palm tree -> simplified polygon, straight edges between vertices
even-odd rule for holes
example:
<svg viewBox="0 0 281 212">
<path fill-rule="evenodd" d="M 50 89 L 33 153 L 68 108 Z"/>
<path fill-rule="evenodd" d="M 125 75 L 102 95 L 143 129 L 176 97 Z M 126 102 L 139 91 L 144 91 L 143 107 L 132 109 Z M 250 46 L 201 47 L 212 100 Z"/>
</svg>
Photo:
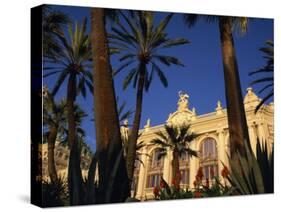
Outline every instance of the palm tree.
<svg viewBox="0 0 281 212">
<path fill-rule="evenodd" d="M 177 39 L 170 39 L 165 31 L 166 28 L 172 17 L 171 13 L 163 19 L 158 25 L 155 25 L 153 12 L 140 11 L 138 12 L 130 12 L 130 17 L 127 17 L 124 13 L 120 12 L 120 16 L 123 17 L 125 24 L 126 22 L 127 27 L 119 22 L 115 23 L 119 28 L 112 26 L 112 34 L 109 35 L 111 47 L 121 53 L 119 60 L 123 64 L 113 74 L 117 74 L 124 69 L 128 68 L 128 74 L 123 83 L 123 87 L 125 90 L 132 81 L 135 89 L 137 85 L 136 102 L 136 108 L 132 128 L 130 134 L 127 159 L 126 162 L 129 180 L 132 182 L 134 170 L 134 164 L 136 156 L 136 144 L 140 125 L 144 88 L 147 92 L 149 88 L 154 75 L 157 74 L 165 88 L 168 86 L 168 80 L 158 64 L 162 64 L 167 66 L 174 65 L 184 66 L 177 58 L 172 56 L 161 54 L 161 50 L 171 47 L 189 43 L 186 39 L 181 38 Z"/>
<path fill-rule="evenodd" d="M 58 79 L 52 91 L 52 95 L 56 94 L 64 81 L 68 78 L 67 89 L 67 95 L 66 104 L 68 127 L 68 143 L 70 150 L 70 156 L 68 170 L 68 183 L 70 195 L 70 205 L 82 204 L 82 176 L 80 166 L 80 155 L 77 142 L 77 125 L 75 120 L 74 107 L 76 96 L 81 93 L 83 97 L 86 97 L 86 86 L 91 92 L 93 91 L 92 78 L 92 73 L 87 69 L 91 67 L 91 47 L 88 35 L 86 33 L 86 17 L 82 24 L 76 23 L 74 28 L 70 23 L 68 27 L 68 36 L 64 32 L 62 35 L 58 34 L 57 35 L 62 51 L 62 55 L 57 55 L 56 61 L 51 68 L 50 66 L 51 71 L 43 76 L 45 77 L 60 73 L 59 74 Z"/>
<path fill-rule="evenodd" d="M 173 157 L 172 164 L 172 175 L 175 186 L 178 186 L 180 182 L 179 173 L 180 173 L 179 164 L 179 159 L 182 155 L 187 153 L 189 157 L 194 156 L 198 157 L 197 156 L 197 152 L 193 150 L 189 147 L 191 142 L 197 137 L 197 134 L 193 133 L 190 132 L 190 125 L 185 126 L 177 127 L 166 125 L 164 127 L 164 132 L 159 132 L 155 133 L 156 137 L 150 142 L 152 143 L 161 146 L 160 150 L 161 154 L 159 154 L 159 158 L 167 154 L 168 149 L 172 150 Z"/>
<path fill-rule="evenodd" d="M 96 137 L 98 158 L 99 180 L 99 199 L 103 202 L 124 202 L 129 195 L 130 190 L 129 190 L 127 173 L 123 153 L 122 145 L 115 93 L 109 54 L 110 53 L 108 44 L 105 19 L 106 15 L 105 9 L 99 8 L 93 8 L 91 12 L 91 39 L 93 54 L 93 62 L 94 66 L 93 71 L 94 93 L 94 116 L 96 132 Z M 114 179 L 110 179 L 111 173 L 115 167 L 117 167 Z M 93 157 L 93 162 L 95 162 Z M 108 188 L 111 184 L 112 186 Z"/>
<path fill-rule="evenodd" d="M 58 179 L 55 163 L 54 154 L 55 144 L 59 133 L 63 133 L 65 125 L 66 120 L 65 111 L 65 102 L 62 101 L 57 104 L 54 100 L 52 96 L 48 91 L 46 87 L 44 87 L 43 90 L 43 115 L 44 133 L 44 137 L 48 144 L 48 172 L 52 183 L 56 183 Z"/>
<path fill-rule="evenodd" d="M 67 119 L 67 113 L 66 109 L 67 103 L 65 99 L 63 99 L 57 103 L 55 101 L 53 97 L 49 92 L 47 87 L 43 87 L 43 113 L 44 135 L 44 139 L 48 144 L 48 170 L 51 180 L 54 184 L 58 179 L 55 164 L 54 156 L 54 152 L 56 141 L 63 145 L 67 145 L 68 138 Z M 81 127 L 82 119 L 87 116 L 87 115 L 78 104 L 75 104 L 74 107 L 75 120 L 76 122 L 78 139 L 85 137 L 85 131 Z M 86 145 L 80 142 L 81 148 Z"/>
<path fill-rule="evenodd" d="M 226 99 L 228 120 L 230 139 L 231 153 L 231 157 L 236 157 L 237 150 L 242 156 L 246 157 L 246 152 L 245 145 L 250 146 L 248 130 L 243 102 L 237 62 L 235 51 L 234 43 L 232 33 L 233 28 L 239 28 L 242 33 L 246 32 L 248 23 L 248 19 L 244 17 L 216 16 L 202 16 L 191 14 L 185 14 L 184 18 L 189 27 L 193 26 L 197 22 L 199 18 L 205 18 L 209 22 L 217 21 L 219 26 L 222 55 L 223 63 L 225 86 L 225 93 Z"/>
<path fill-rule="evenodd" d="M 259 50 L 266 55 L 263 57 L 267 60 L 265 66 L 255 71 L 250 72 L 249 75 L 250 76 L 258 74 L 266 74 L 266 76 L 258 79 L 252 82 L 251 85 L 263 83 L 266 83 L 260 91 L 259 89 L 259 93 L 261 93 L 269 89 L 271 89 L 257 106 L 255 110 L 256 113 L 266 101 L 273 97 L 274 93 L 273 89 L 274 85 L 273 77 L 274 67 L 274 45 L 272 41 L 271 40 L 267 40 L 269 41 L 266 41 L 267 47 L 260 48 Z"/>
<path fill-rule="evenodd" d="M 51 60 L 56 60 L 57 56 L 62 54 L 62 50 L 61 45 L 58 43 L 57 34 L 63 35 L 63 27 L 69 23 L 70 21 L 67 15 L 59 11 L 54 11 L 50 6 L 44 5 L 43 8 L 42 12 L 42 16 L 43 40 L 43 54 L 46 60 L 46 58 L 47 58 Z"/>
</svg>

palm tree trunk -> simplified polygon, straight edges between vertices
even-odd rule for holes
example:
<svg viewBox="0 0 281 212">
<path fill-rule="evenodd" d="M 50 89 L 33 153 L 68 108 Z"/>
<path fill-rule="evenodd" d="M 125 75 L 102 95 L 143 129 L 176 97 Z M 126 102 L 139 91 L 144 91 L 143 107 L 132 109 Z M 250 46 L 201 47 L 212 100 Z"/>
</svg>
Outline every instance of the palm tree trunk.
<svg viewBox="0 0 281 212">
<path fill-rule="evenodd" d="M 242 156 L 246 156 L 246 152 L 245 145 L 249 145 L 247 146 L 250 147 L 248 131 L 247 123 L 246 119 L 244 106 L 243 102 L 238 68 L 235 52 L 234 43 L 232 35 L 232 21 L 231 17 L 220 17 L 219 20 L 220 37 L 221 43 L 223 61 L 225 88 L 226 101 L 227 107 L 228 123 L 229 127 L 230 141 L 231 157 L 234 157 L 237 150 Z"/>
<path fill-rule="evenodd" d="M 50 133 L 48 137 L 48 170 L 51 182 L 54 183 L 57 181 L 57 175 L 55 163 L 54 154 L 55 144 L 57 136 L 57 128 L 56 126 L 52 126 L 50 130 Z"/>
<path fill-rule="evenodd" d="M 140 65 L 140 69 L 136 98 L 136 108 L 135 112 L 133 125 L 129 136 L 128 149 L 127 155 L 126 159 L 128 176 L 130 184 L 130 187 L 133 180 L 134 170 L 134 166 L 136 155 L 136 147 L 141 118 L 142 109 L 143 95 L 144 86 L 145 78 L 145 63 L 141 63 Z"/>
<path fill-rule="evenodd" d="M 112 75 L 112 70 L 110 62 L 108 43 L 105 25 L 105 10 L 101 8 L 93 8 L 91 14 L 91 39 L 93 54 L 93 66 L 94 102 L 94 112 L 96 135 L 97 149 L 99 165 L 99 192 L 100 190 L 99 197 L 102 201 L 106 201 L 105 197 L 109 195 L 110 196 L 108 201 L 113 202 L 123 202 L 129 195 L 128 178 L 123 153 L 118 116 L 115 93 Z M 107 194 L 109 183 L 112 183 L 112 179 L 109 178 L 115 166 L 119 167 L 114 177 L 114 182 L 112 188 L 112 194 Z M 116 163 L 119 153 L 123 154 L 117 165 Z"/>
<path fill-rule="evenodd" d="M 179 160 L 179 152 L 177 148 L 176 147 L 173 151 L 172 169 L 172 174 L 174 186 L 177 188 L 179 188 L 180 181 L 180 177 Z"/>
<path fill-rule="evenodd" d="M 81 170 L 80 165 L 80 154 L 77 139 L 76 126 L 76 122 L 74 112 L 74 104 L 76 97 L 76 76 L 74 72 L 72 72 L 69 77 L 68 85 L 67 90 L 67 107 L 68 129 L 68 144 L 70 149 L 70 153 L 68 171 L 68 182 L 70 201 L 70 205 L 77 205 L 82 204 L 83 196 L 83 183 Z"/>
</svg>

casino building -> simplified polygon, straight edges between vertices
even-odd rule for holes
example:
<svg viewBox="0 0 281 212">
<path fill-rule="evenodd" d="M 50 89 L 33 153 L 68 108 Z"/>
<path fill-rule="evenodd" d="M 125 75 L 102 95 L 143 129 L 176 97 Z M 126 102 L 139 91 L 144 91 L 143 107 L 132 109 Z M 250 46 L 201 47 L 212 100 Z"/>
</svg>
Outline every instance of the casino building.
<svg viewBox="0 0 281 212">
<path fill-rule="evenodd" d="M 191 142 L 190 148 L 199 152 L 199 157 L 188 157 L 188 155 L 183 155 L 180 159 L 181 185 L 184 188 L 192 188 L 196 173 L 199 167 L 202 167 L 205 179 L 210 177 L 210 169 L 214 170 L 214 174 L 220 177 L 220 173 L 223 167 L 222 162 L 228 166 L 228 155 L 230 152 L 229 135 L 226 109 L 222 107 L 220 101 L 217 102 L 217 106 L 212 112 L 205 114 L 197 115 L 195 109 L 189 109 L 189 97 L 186 93 L 179 92 L 178 109 L 169 115 L 165 124 L 153 126 L 150 125 L 150 121 L 148 118 L 147 123 L 141 131 L 141 135 L 137 142 L 142 142 L 146 145 L 140 150 L 142 163 L 138 162 L 135 165 L 134 180 L 132 188 L 132 195 L 139 199 L 144 200 L 149 199 L 153 197 L 153 188 L 159 185 L 161 175 L 170 185 L 172 180 L 172 169 L 171 165 L 172 157 L 172 152 L 169 150 L 166 156 L 158 160 L 159 146 L 151 143 L 151 140 L 155 137 L 155 133 L 163 130 L 163 126 L 166 124 L 176 126 L 180 126 L 184 124 L 191 124 L 191 131 L 199 135 L 196 139 Z M 255 114 L 255 108 L 261 100 L 254 92 L 252 88 L 248 88 L 244 98 L 244 102 L 251 146 L 255 152 L 257 137 L 266 144 L 269 150 L 272 147 L 274 134 L 274 106 L 273 102 L 268 104 L 263 105 L 259 111 Z M 121 129 L 121 134 L 127 137 L 128 128 L 124 125 Z"/>
</svg>

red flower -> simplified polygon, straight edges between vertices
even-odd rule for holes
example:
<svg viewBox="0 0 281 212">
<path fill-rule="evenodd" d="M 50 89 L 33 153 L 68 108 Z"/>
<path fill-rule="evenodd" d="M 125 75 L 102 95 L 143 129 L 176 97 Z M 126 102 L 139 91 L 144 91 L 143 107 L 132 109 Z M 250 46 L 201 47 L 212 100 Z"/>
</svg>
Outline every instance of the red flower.
<svg viewBox="0 0 281 212">
<path fill-rule="evenodd" d="M 159 191 L 158 187 L 154 187 L 154 188 L 153 192 L 155 196 L 158 196 L 159 195 Z"/>
<path fill-rule="evenodd" d="M 195 199 L 196 198 L 200 198 L 202 195 L 203 194 L 199 191 L 195 191 L 194 194 Z"/>
<path fill-rule="evenodd" d="M 221 172 L 222 177 L 225 178 L 229 175 L 229 171 L 227 167 L 226 168 L 225 164 Z"/>
<path fill-rule="evenodd" d="M 160 184 L 160 188 L 165 188 L 166 187 L 165 183 L 161 178 Z"/>
</svg>

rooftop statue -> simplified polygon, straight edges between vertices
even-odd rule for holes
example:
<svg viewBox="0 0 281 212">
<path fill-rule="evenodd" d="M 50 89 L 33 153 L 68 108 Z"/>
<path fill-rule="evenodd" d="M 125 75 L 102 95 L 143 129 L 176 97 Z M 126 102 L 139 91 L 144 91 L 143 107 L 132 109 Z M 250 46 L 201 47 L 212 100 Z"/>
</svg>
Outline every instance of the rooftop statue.
<svg viewBox="0 0 281 212">
<path fill-rule="evenodd" d="M 178 110 L 180 111 L 184 111 L 182 110 L 188 109 L 188 100 L 189 96 L 188 94 L 183 92 L 184 91 L 179 91 L 178 93 L 179 97 L 178 104 Z"/>
</svg>

